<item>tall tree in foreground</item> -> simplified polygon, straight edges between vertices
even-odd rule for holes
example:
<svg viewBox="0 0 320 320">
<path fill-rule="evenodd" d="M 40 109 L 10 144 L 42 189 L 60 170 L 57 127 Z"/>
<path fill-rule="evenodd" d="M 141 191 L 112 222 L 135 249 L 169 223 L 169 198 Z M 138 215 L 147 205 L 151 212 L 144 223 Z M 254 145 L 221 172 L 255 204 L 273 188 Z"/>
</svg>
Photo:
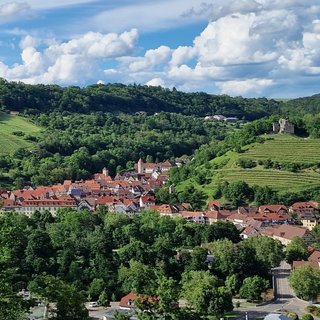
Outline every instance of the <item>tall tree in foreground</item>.
<svg viewBox="0 0 320 320">
<path fill-rule="evenodd" d="M 306 260 L 309 254 L 308 253 L 307 246 L 303 239 L 299 237 L 294 237 L 292 241 L 287 245 L 286 250 L 286 261 L 291 265 L 293 261 L 300 260 Z"/>
<path fill-rule="evenodd" d="M 289 283 L 295 292 L 297 296 L 305 300 L 312 300 L 317 297 L 320 293 L 320 271 L 308 265 L 304 265 L 293 270 L 289 278 Z"/>
<path fill-rule="evenodd" d="M 84 306 L 85 298 L 72 286 L 59 279 L 52 276 L 39 276 L 29 283 L 29 288 L 32 293 L 47 301 L 48 304 L 52 303 L 53 307 L 49 310 L 52 316 L 57 320 L 89 320 L 88 311 Z"/>
<path fill-rule="evenodd" d="M 220 282 L 217 277 L 213 276 L 207 271 L 191 271 L 183 275 L 182 282 L 182 295 L 188 302 L 191 307 L 202 316 L 213 315 L 219 318 L 224 315 L 224 313 L 233 309 L 232 298 L 230 291 L 225 287 L 220 286 Z"/>
<path fill-rule="evenodd" d="M 23 303 L 22 299 L 18 297 L 17 293 L 14 292 L 11 287 L 10 284 L 5 281 L 1 275 L 0 282 L 0 320 L 22 320 L 26 319 L 27 310 L 27 306 Z"/>
</svg>

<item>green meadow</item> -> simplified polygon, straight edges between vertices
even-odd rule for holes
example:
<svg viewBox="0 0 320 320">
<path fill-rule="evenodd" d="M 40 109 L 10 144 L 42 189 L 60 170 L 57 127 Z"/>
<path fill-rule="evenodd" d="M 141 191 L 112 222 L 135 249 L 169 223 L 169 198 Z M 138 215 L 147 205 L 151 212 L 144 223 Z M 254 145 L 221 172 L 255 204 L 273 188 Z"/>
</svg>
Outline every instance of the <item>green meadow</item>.
<svg viewBox="0 0 320 320">
<path fill-rule="evenodd" d="M 7 154 L 15 151 L 20 148 L 28 148 L 32 147 L 32 143 L 24 138 L 28 135 L 37 136 L 40 134 L 41 128 L 38 126 L 32 123 L 27 119 L 21 116 L 17 115 L 12 115 L 0 112 L 0 154 Z M 17 131 L 21 135 L 16 135 Z"/>
</svg>

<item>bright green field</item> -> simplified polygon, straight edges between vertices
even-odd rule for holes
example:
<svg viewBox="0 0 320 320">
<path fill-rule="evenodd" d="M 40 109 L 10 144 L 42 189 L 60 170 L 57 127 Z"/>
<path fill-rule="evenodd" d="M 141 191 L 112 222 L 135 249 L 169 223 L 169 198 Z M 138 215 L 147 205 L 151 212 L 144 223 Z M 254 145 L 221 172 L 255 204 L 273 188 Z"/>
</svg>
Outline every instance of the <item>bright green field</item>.
<svg viewBox="0 0 320 320">
<path fill-rule="evenodd" d="M 264 160 L 268 158 L 275 161 L 284 162 L 309 163 L 320 162 L 320 139 L 309 139 L 299 138 L 295 136 L 287 135 L 270 135 L 266 137 L 270 137 L 274 140 L 268 140 L 262 144 L 257 144 L 251 145 L 247 151 L 240 156 L 244 158 L 249 158 L 255 160 Z"/>
<path fill-rule="evenodd" d="M 267 139 L 264 143 L 256 143 L 243 148 L 246 151 L 242 153 L 230 152 L 220 157 L 216 158 L 210 162 L 212 168 L 207 169 L 207 176 L 211 178 L 211 182 L 203 187 L 198 185 L 196 186 L 202 189 L 210 196 L 219 182 L 224 181 L 232 182 L 242 180 L 251 185 L 269 186 L 278 191 L 299 191 L 314 186 L 320 186 L 320 170 L 313 167 L 297 172 L 293 172 L 281 170 L 265 169 L 259 165 L 257 167 L 249 169 L 242 169 L 237 164 L 238 158 L 244 158 L 258 161 L 269 159 L 279 162 L 309 163 L 313 164 L 320 163 L 320 139 L 306 139 L 288 135 L 269 135 L 263 137 Z M 195 184 L 195 182 L 188 180 L 178 186 L 178 190 L 188 183 Z M 203 166 L 200 170 L 205 170 Z"/>
<path fill-rule="evenodd" d="M 0 154 L 6 154 L 14 151 L 20 148 L 29 148 L 32 146 L 32 142 L 26 141 L 23 136 L 17 136 L 11 133 L 18 131 L 22 131 L 26 135 L 31 135 L 36 136 L 40 134 L 41 128 L 30 122 L 26 119 L 20 116 L 16 115 L 11 115 L 0 112 Z"/>
</svg>

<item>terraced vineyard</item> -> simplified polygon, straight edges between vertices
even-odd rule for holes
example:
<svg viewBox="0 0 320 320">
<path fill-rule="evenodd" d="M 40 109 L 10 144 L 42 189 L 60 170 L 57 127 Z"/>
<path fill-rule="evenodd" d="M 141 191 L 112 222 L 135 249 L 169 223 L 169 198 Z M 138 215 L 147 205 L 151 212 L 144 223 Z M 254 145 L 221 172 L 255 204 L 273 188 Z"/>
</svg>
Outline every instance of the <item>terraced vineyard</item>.
<svg viewBox="0 0 320 320">
<path fill-rule="evenodd" d="M 26 119 L 20 116 L 16 115 L 11 115 L 4 113 L 0 112 L 0 155 L 9 153 L 14 151 L 20 148 L 29 148 L 33 145 L 31 142 L 24 139 L 25 135 L 31 135 L 35 136 L 40 134 L 41 128 L 30 122 Z M 14 133 L 20 131 L 23 135 L 21 136 L 15 135 Z"/>
<path fill-rule="evenodd" d="M 268 158 L 275 161 L 284 162 L 307 163 L 311 163 L 320 162 L 320 139 L 299 138 L 295 136 L 285 135 L 272 135 L 268 137 L 272 140 L 267 140 L 265 143 L 252 145 L 245 153 L 240 155 L 240 157 L 253 159 L 254 160 L 264 160 Z"/>
<path fill-rule="evenodd" d="M 211 161 L 211 165 L 216 165 L 218 168 L 214 170 L 210 169 L 212 176 L 212 182 L 205 186 L 205 191 L 209 194 L 219 182 L 224 181 L 232 182 L 241 180 L 245 181 L 251 185 L 261 185 L 268 186 L 280 191 L 297 191 L 314 186 L 320 186 L 320 171 L 315 165 L 320 162 L 320 139 L 306 139 L 288 135 L 272 135 L 264 137 L 268 139 L 265 143 L 257 143 L 246 147 L 244 153 L 229 152 L 225 155 Z M 292 172 L 283 170 L 267 169 L 260 165 L 254 168 L 248 169 L 242 169 L 236 164 L 239 158 L 250 159 L 256 161 L 270 159 L 282 163 L 287 162 L 304 164 L 302 163 L 315 164 L 310 168 L 296 172 Z"/>
</svg>

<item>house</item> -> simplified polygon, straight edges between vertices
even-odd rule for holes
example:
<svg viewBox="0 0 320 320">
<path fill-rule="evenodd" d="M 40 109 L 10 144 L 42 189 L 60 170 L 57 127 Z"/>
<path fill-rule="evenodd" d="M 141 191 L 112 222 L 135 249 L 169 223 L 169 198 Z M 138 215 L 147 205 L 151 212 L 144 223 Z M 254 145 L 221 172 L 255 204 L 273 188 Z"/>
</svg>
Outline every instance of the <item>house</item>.
<svg viewBox="0 0 320 320">
<path fill-rule="evenodd" d="M 246 239 L 253 236 L 258 236 L 260 234 L 258 230 L 252 226 L 248 226 L 240 233 L 240 237 L 243 239 Z"/>
<path fill-rule="evenodd" d="M 308 261 L 293 261 L 293 269 L 297 268 L 304 265 L 308 265 L 316 269 L 320 270 L 320 251 L 318 250 L 316 250 L 309 256 Z"/>
<path fill-rule="evenodd" d="M 234 123 L 235 122 L 239 121 L 239 118 L 237 117 L 227 117 L 223 120 L 226 122 Z"/>
<path fill-rule="evenodd" d="M 219 200 L 210 200 L 208 203 L 208 210 L 211 211 L 216 211 L 223 210 L 224 208 L 224 207 Z"/>
<path fill-rule="evenodd" d="M 263 221 L 265 226 L 266 225 L 281 224 L 287 223 L 287 224 L 292 222 L 292 218 L 287 214 L 270 213 L 266 214 L 260 213 L 257 214 L 248 214 L 247 216 L 252 219 L 259 221 Z"/>
<path fill-rule="evenodd" d="M 139 202 L 140 208 L 149 208 L 151 206 L 155 205 L 155 197 L 150 195 L 144 195 L 139 198 Z"/>
<path fill-rule="evenodd" d="M 132 293 L 130 293 L 123 297 L 122 297 L 119 303 L 119 305 L 120 309 L 125 310 L 131 310 L 135 308 L 135 303 L 137 300 L 138 299 L 142 301 L 144 300 L 148 301 L 148 303 L 156 304 L 159 300 L 159 298 L 155 296 L 150 296 Z"/>
<path fill-rule="evenodd" d="M 255 214 L 259 212 L 258 208 L 254 206 L 242 206 L 238 207 L 238 213 L 241 214 Z"/>
<path fill-rule="evenodd" d="M 304 202 L 296 202 L 292 204 L 289 208 L 289 212 L 292 213 L 296 214 L 298 218 L 309 217 L 314 217 L 318 215 L 319 214 L 318 203 L 313 201 L 308 201 Z"/>
<path fill-rule="evenodd" d="M 273 213 L 280 214 L 284 214 L 288 213 L 287 207 L 283 205 L 263 205 L 259 207 L 259 213 L 266 214 Z"/>
<path fill-rule="evenodd" d="M 226 220 L 231 222 L 239 229 L 241 229 L 246 226 L 245 222 L 248 218 L 248 215 L 236 213 L 234 213 L 230 215 Z"/>
<path fill-rule="evenodd" d="M 173 162 L 166 160 L 168 161 L 157 163 L 144 163 L 144 161 L 140 158 L 136 164 L 135 165 L 135 170 L 136 170 L 138 174 L 142 174 L 147 173 L 151 174 L 154 172 L 158 171 L 161 173 L 169 171 L 171 168 L 176 166 L 177 165 Z"/>
<path fill-rule="evenodd" d="M 9 199 L 5 199 L 2 206 L 1 210 L 2 212 L 9 211 L 14 211 L 30 216 L 36 211 L 45 211 L 45 210 L 49 211 L 52 215 L 56 215 L 57 211 L 62 208 L 68 208 L 76 210 L 78 209 L 78 205 L 76 200 L 71 197 L 65 196 L 63 197 L 53 197 L 46 199 L 38 199 L 24 200 L 20 202 L 14 201 Z"/>
<path fill-rule="evenodd" d="M 161 216 L 168 216 L 173 217 L 178 215 L 179 214 L 179 210 L 177 206 L 172 205 L 168 204 L 163 204 L 161 205 L 152 205 L 148 208 L 151 210 L 153 210 L 159 212 Z"/>
<path fill-rule="evenodd" d="M 310 218 L 306 217 L 304 217 L 300 219 L 301 222 L 303 226 L 304 227 L 310 230 L 311 230 L 316 226 L 319 224 L 319 220 L 316 218 L 308 217 Z"/>
<path fill-rule="evenodd" d="M 207 211 L 206 210 L 205 215 L 207 219 L 207 223 L 211 224 L 215 223 L 219 221 L 226 221 L 231 214 L 232 216 L 232 212 L 227 210 L 220 210 L 218 211 L 214 210 L 210 210 L 212 211 Z"/>
<path fill-rule="evenodd" d="M 204 212 L 200 211 L 195 212 L 193 211 L 183 211 L 179 214 L 181 214 L 181 218 L 182 217 L 188 222 L 193 222 L 197 223 L 206 224 L 208 223 L 208 218 Z"/>
<path fill-rule="evenodd" d="M 215 115 L 211 116 L 207 116 L 203 119 L 206 121 L 216 120 L 217 121 L 223 121 L 227 118 L 225 116 L 221 115 Z"/>
<path fill-rule="evenodd" d="M 119 305 L 120 309 L 129 310 L 134 308 L 134 305 L 135 301 L 138 297 L 138 295 L 133 293 L 130 293 L 125 296 L 121 298 Z"/>
<path fill-rule="evenodd" d="M 307 244 L 311 244 L 312 243 L 314 239 L 309 230 L 303 227 L 285 224 L 281 224 L 283 225 L 272 226 L 274 227 L 269 227 L 264 230 L 263 234 L 276 240 L 279 240 L 282 244 L 286 246 L 287 245 L 292 241 L 294 237 L 299 237 L 303 239 Z"/>
</svg>

